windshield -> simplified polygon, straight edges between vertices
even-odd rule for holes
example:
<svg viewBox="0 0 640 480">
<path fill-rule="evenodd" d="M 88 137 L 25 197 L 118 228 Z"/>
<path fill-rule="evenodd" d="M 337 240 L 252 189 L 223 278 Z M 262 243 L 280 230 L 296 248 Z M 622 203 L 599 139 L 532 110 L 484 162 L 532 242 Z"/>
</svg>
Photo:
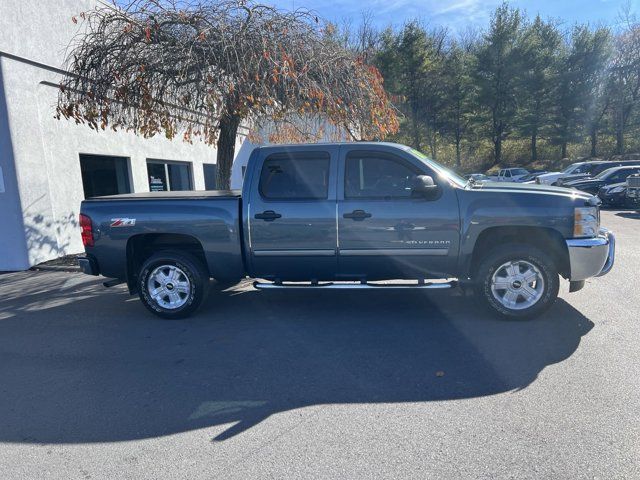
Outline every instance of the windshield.
<svg viewBox="0 0 640 480">
<path fill-rule="evenodd" d="M 525 181 L 534 179 L 535 178 L 541 175 L 546 172 L 535 172 L 524 176 L 521 180 Z"/>
<path fill-rule="evenodd" d="M 590 170 L 590 166 L 587 164 L 577 165 L 576 167 L 571 173 L 575 174 L 586 173 Z"/>
<path fill-rule="evenodd" d="M 584 172 L 595 176 L 608 169 L 613 167 L 613 165 L 608 164 L 604 164 L 600 163 L 602 164 L 596 164 L 590 165 L 590 168 Z"/>
<path fill-rule="evenodd" d="M 575 174 L 584 173 L 588 171 L 589 169 L 589 164 L 585 163 L 581 163 L 579 164 L 573 164 L 568 166 L 562 173 L 569 174 Z"/>
<path fill-rule="evenodd" d="M 407 150 L 422 162 L 438 173 L 439 176 L 444 178 L 454 184 L 461 187 L 465 186 L 467 182 L 459 175 L 453 171 L 445 167 L 431 159 L 421 152 L 411 148 Z"/>
<path fill-rule="evenodd" d="M 601 179 L 605 179 L 615 172 L 614 171 L 612 167 L 601 172 L 594 176 L 594 178 Z"/>
</svg>

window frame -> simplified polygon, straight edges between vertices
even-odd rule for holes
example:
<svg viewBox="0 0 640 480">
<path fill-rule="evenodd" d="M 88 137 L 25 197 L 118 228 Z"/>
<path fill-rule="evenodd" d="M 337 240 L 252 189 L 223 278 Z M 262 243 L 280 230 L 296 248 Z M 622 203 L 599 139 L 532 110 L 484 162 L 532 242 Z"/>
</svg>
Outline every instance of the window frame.
<svg viewBox="0 0 640 480">
<path fill-rule="evenodd" d="M 329 151 L 321 150 L 312 150 L 314 151 L 296 152 L 276 152 L 269 155 L 261 162 L 260 170 L 257 176 L 257 192 L 263 202 L 296 202 L 325 201 L 329 199 L 331 188 L 331 163 L 332 157 Z M 319 160 L 326 161 L 327 167 L 327 182 L 325 197 L 270 197 L 264 194 L 262 183 L 262 173 L 269 160 L 288 160 L 294 162 L 297 160 Z"/>
<path fill-rule="evenodd" d="M 186 161 L 172 160 L 165 160 L 157 158 L 152 158 L 146 157 L 147 175 L 147 184 L 151 193 L 151 186 L 149 182 L 148 164 L 160 164 L 164 166 L 165 175 L 167 183 L 167 190 L 162 190 L 166 192 L 177 191 L 194 191 L 195 189 L 193 174 L 193 162 Z M 183 165 L 187 166 L 188 171 L 189 189 L 185 190 L 175 190 L 171 188 L 171 183 L 168 166 L 171 164 L 176 165 Z"/>
<path fill-rule="evenodd" d="M 415 201 L 417 197 L 407 196 L 391 196 L 387 195 L 371 196 L 349 196 L 347 189 L 347 166 L 349 159 L 355 156 L 361 157 L 365 155 L 375 156 L 379 158 L 385 158 L 400 164 L 413 171 L 416 176 L 427 174 L 415 164 L 399 155 L 393 153 L 381 151 L 359 150 L 352 150 L 347 152 L 344 157 L 343 186 L 342 198 L 346 201 L 356 201 L 360 200 L 379 201 L 403 201 L 410 200 Z M 437 177 L 432 173 L 430 174 L 436 183 Z"/>
<path fill-rule="evenodd" d="M 102 157 L 106 158 L 119 159 L 124 161 L 126 177 L 126 188 L 127 192 L 121 192 L 117 194 L 121 194 L 134 193 L 133 175 L 132 174 L 131 157 L 123 155 L 119 155 L 96 153 L 78 152 L 78 163 L 80 170 L 81 181 L 83 196 L 84 199 L 100 197 L 99 195 L 88 197 L 86 195 L 83 176 L 82 165 L 83 157 Z"/>
</svg>

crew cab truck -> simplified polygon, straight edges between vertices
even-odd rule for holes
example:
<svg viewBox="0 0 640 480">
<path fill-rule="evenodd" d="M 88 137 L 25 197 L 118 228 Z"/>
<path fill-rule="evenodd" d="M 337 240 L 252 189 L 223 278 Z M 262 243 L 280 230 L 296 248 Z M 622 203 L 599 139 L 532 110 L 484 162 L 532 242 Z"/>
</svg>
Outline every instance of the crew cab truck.
<svg viewBox="0 0 640 480">
<path fill-rule="evenodd" d="M 614 264 L 615 236 L 599 226 L 599 200 L 592 195 L 556 187 L 467 181 L 413 149 L 398 144 L 362 142 L 256 147 L 248 162 L 242 191 L 138 193 L 88 199 L 82 203 L 80 221 L 87 256 L 79 260 L 84 273 L 112 278 L 105 285 L 125 282 L 151 312 L 168 319 L 185 317 L 195 311 L 206 296 L 212 277 L 225 287 L 248 276 L 256 278 L 255 289 L 386 289 L 393 288 L 438 289 L 458 286 L 474 290 L 495 313 L 512 318 L 529 317 L 542 313 L 557 298 L 560 276 L 569 280 L 571 292 L 583 287 L 585 278 L 606 274 Z"/>
</svg>

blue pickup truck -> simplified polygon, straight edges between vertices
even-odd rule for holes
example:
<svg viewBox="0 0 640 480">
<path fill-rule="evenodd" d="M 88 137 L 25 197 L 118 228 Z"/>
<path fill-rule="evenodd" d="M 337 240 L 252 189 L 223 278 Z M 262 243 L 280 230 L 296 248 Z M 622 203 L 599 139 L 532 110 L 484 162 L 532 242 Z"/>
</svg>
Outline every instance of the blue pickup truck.
<svg viewBox="0 0 640 480">
<path fill-rule="evenodd" d="M 606 274 L 614 265 L 615 235 L 600 226 L 599 199 L 579 191 L 546 186 L 467 181 L 408 146 L 386 143 L 332 143 L 328 144 L 267 146 L 254 149 L 248 162 L 242 191 L 140 193 L 88 199 L 82 203 L 80 221 L 87 256 L 79 260 L 84 273 L 112 278 L 105 285 L 126 282 L 131 293 L 138 293 L 143 304 L 158 316 L 171 319 L 187 317 L 203 303 L 213 278 L 224 287 L 249 276 L 255 278 L 254 287 L 260 289 L 439 289 L 457 286 L 475 292 L 491 310 L 508 318 L 538 316 L 556 300 L 561 276 L 569 281 L 571 292 L 583 288 L 585 279 Z"/>
</svg>

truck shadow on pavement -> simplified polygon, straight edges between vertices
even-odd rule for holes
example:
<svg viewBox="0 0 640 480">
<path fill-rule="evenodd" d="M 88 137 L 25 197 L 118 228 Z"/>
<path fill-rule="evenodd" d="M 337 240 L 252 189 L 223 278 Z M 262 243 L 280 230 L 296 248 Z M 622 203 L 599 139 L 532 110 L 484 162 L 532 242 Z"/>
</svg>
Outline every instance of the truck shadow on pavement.
<svg viewBox="0 0 640 480">
<path fill-rule="evenodd" d="M 409 402 L 467 399 L 525 389 L 545 367 L 569 358 L 594 324 L 562 299 L 542 318 L 523 322 L 507 322 L 490 318 L 473 300 L 451 294 L 415 292 L 260 292 L 245 288 L 213 293 L 201 313 L 187 321 L 162 321 L 149 314 L 135 297 L 130 299 L 121 287 L 105 290 L 94 280 L 85 281 L 81 275 L 37 274 L 57 280 L 9 289 L 10 276 L 3 276 L 0 291 L 4 297 L 0 310 L 0 442 L 71 443 L 123 441 L 161 436 L 214 426 L 214 440 L 224 440 L 245 431 L 271 415 L 303 407 L 330 404 Z M 59 278 L 80 278 L 64 287 Z"/>
<path fill-rule="evenodd" d="M 624 211 L 616 213 L 616 216 L 629 219 L 640 219 L 640 212 L 636 211 Z"/>
</svg>

